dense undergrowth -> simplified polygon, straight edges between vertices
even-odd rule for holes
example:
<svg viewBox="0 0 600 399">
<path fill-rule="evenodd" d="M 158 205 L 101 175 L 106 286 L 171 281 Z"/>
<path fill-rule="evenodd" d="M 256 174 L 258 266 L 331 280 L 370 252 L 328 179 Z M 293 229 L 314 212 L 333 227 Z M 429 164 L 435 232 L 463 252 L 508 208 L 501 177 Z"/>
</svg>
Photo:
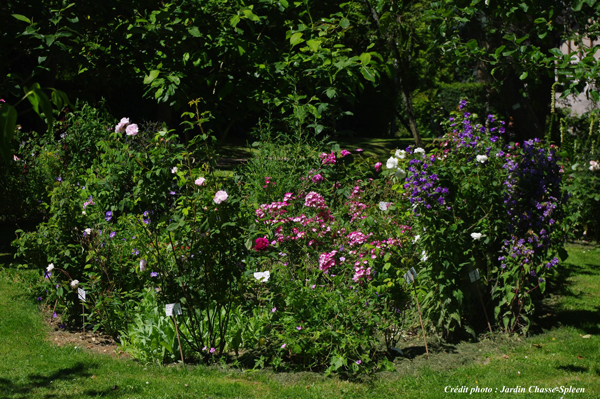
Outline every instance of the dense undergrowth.
<svg viewBox="0 0 600 399">
<path fill-rule="evenodd" d="M 490 115 L 483 124 L 461 104 L 446 126 L 447 134 L 424 149 L 412 147 L 395 151 L 384 164 L 356 149 L 349 151 L 334 142 L 309 138 L 300 124 L 293 139 L 275 135 L 268 126 L 259 131 L 255 157 L 229 177 L 217 173 L 214 137 L 203 129 L 204 115 L 196 114 L 189 125 L 201 132 L 187 144 L 161 125 L 139 126 L 125 117 L 116 126 L 109 116 L 88 106 L 66 118 L 59 137 L 45 136 L 43 140 L 25 140 L 8 176 L 28 182 L 22 195 L 44 219 L 33 232 L 20 231 L 15 244 L 22 267 L 39 271 L 39 279 L 28 288 L 31 296 L 52 304 L 57 316 L 72 325 L 81 324 L 79 290 L 86 290 L 85 312 L 88 324 L 113 336 L 135 357 L 145 362 L 171 363 L 179 358 L 179 346 L 171 319 L 164 315 L 165 304 L 179 303 L 183 310 L 178 322 L 182 349 L 187 359 L 210 364 L 235 357 L 249 367 L 271 367 L 276 370 L 311 370 L 356 375 L 391 369 L 394 349 L 419 317 L 416 299 L 420 302 L 426 334 L 452 342 L 476 337 L 490 328 L 496 331 L 526 333 L 547 286 L 556 280 L 566 253 L 562 247 L 574 222 L 580 223 L 587 214 L 570 212 L 565 189 L 573 179 L 596 181 L 597 170 L 581 170 L 581 177 L 565 177 L 569 152 L 539 139 L 516 144 L 505 137 L 504 124 Z M 595 141 L 591 140 L 588 150 L 593 157 Z"/>
</svg>

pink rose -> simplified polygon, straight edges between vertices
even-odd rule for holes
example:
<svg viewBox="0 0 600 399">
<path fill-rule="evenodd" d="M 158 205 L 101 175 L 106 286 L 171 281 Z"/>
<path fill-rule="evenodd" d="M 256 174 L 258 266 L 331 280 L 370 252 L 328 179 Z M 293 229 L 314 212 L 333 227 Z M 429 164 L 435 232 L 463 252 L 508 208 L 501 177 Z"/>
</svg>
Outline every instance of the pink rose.
<svg viewBox="0 0 600 399">
<path fill-rule="evenodd" d="M 126 134 L 130 136 L 137 135 L 138 131 L 138 127 L 137 124 L 131 124 L 126 127 Z"/>
<path fill-rule="evenodd" d="M 261 251 L 265 249 L 269 246 L 269 242 L 267 238 L 265 237 L 260 237 L 255 240 L 255 245 L 254 249 L 257 251 Z"/>
<path fill-rule="evenodd" d="M 122 118 L 118 124 L 116 125 L 115 130 L 116 133 L 123 133 L 125 132 L 125 128 L 130 124 L 129 118 Z"/>
<path fill-rule="evenodd" d="M 220 204 L 228 199 L 228 195 L 225 191 L 219 190 L 215 195 L 214 199 L 213 199 L 216 204 Z"/>
<path fill-rule="evenodd" d="M 204 185 L 206 179 L 202 177 L 199 178 L 195 180 L 195 185 L 201 186 Z"/>
</svg>

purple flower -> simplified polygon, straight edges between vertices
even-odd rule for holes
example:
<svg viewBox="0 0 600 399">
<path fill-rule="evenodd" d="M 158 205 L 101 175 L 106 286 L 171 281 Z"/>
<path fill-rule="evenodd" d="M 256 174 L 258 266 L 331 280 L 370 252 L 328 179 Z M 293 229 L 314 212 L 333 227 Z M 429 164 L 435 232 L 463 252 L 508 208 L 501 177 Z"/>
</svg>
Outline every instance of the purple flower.
<svg viewBox="0 0 600 399">
<path fill-rule="evenodd" d="M 60 182 L 62 181 L 62 178 L 60 177 L 56 177 L 56 180 Z"/>
<path fill-rule="evenodd" d="M 323 176 L 320 174 L 315 174 L 311 179 L 313 183 L 319 183 L 323 181 Z"/>
<path fill-rule="evenodd" d="M 302 327 L 301 326 L 297 326 L 296 328 L 298 331 L 302 330 Z"/>
<path fill-rule="evenodd" d="M 41 297 L 37 297 L 38 302 L 39 301 L 42 301 L 44 299 Z"/>
<path fill-rule="evenodd" d="M 51 278 L 52 274 L 50 271 L 46 271 L 44 275 L 44 278 L 47 279 Z"/>
<path fill-rule="evenodd" d="M 211 354 L 215 352 L 215 348 L 211 347 L 210 351 L 209 351 Z"/>
<path fill-rule="evenodd" d="M 156 272 L 151 272 L 150 275 L 152 277 L 157 277 L 158 275 L 158 273 Z"/>
<path fill-rule="evenodd" d="M 276 308 L 275 306 L 274 308 L 272 308 L 271 312 L 274 313 L 275 313 L 277 309 Z"/>
<path fill-rule="evenodd" d="M 105 219 L 107 222 L 111 220 L 113 215 L 114 214 L 110 211 L 107 211 L 105 217 Z"/>
<path fill-rule="evenodd" d="M 57 314 L 58 313 L 54 312 L 52 317 L 55 318 L 57 318 Z"/>
<path fill-rule="evenodd" d="M 283 350 L 286 346 L 286 345 L 285 342 L 281 347 Z"/>
<path fill-rule="evenodd" d="M 176 194 L 174 191 L 170 191 L 169 194 L 173 195 L 177 195 Z"/>
<path fill-rule="evenodd" d="M 114 238 L 116 234 L 116 231 L 114 231 L 110 233 L 109 236 L 110 238 Z"/>
<path fill-rule="evenodd" d="M 132 254 L 136 256 L 139 255 L 139 251 L 135 248 L 133 248 L 132 253 Z"/>
<path fill-rule="evenodd" d="M 362 364 L 361 363 L 361 360 L 357 360 L 355 363 L 358 365 Z"/>
</svg>

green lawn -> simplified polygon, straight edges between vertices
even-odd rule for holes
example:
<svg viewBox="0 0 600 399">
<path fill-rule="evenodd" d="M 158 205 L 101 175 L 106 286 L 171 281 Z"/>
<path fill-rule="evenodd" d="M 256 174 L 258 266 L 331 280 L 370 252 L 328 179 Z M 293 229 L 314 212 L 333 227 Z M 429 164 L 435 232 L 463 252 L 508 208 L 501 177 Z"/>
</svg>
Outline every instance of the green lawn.
<svg viewBox="0 0 600 399">
<path fill-rule="evenodd" d="M 570 257 L 565 264 L 554 293 L 548 299 L 534 333 L 529 338 L 499 334 L 486 337 L 475 343 L 443 344 L 430 337 L 432 356 L 427 360 L 418 339 L 401 345 L 408 357 L 395 359 L 396 371 L 379 373 L 373 380 L 361 383 L 347 382 L 336 377 L 327 378 L 315 373 L 274 373 L 270 371 L 241 371 L 216 367 L 190 366 L 186 369 L 139 364 L 131 360 L 90 353 L 74 346 L 58 347 L 45 340 L 48 328 L 43 322 L 37 307 L 30 298 L 26 298 L 20 285 L 14 283 L 24 273 L 0 267 L 0 397 L 8 399 L 21 398 L 327 398 L 432 398 L 455 397 L 502 398 L 600 398 L 600 247 L 570 245 Z M 571 394 L 551 393 L 501 393 L 503 387 L 522 389 L 562 387 L 585 388 L 585 393 Z M 444 389 L 457 388 L 467 393 L 445 393 Z M 491 393 L 468 393 L 478 389 L 491 389 Z"/>
</svg>

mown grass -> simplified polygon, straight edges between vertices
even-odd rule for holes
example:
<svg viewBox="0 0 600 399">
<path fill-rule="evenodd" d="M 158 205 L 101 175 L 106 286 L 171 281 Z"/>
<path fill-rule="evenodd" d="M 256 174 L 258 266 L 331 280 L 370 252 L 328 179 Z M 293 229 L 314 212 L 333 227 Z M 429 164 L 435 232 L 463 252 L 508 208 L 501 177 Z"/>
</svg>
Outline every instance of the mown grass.
<svg viewBox="0 0 600 399">
<path fill-rule="evenodd" d="M 500 398 L 600 398 L 600 247 L 573 245 L 569 247 L 570 256 L 557 280 L 554 294 L 549 297 L 534 334 L 528 338 L 501 334 L 483 336 L 478 342 L 449 345 L 430 339 L 431 358 L 427 359 L 420 341 L 412 340 L 400 346 L 407 356 L 395 359 L 396 371 L 378 373 L 371 381 L 349 382 L 336 377 L 328 378 L 316 373 L 274 373 L 268 370 L 256 371 L 242 371 L 229 368 L 194 366 L 186 368 L 143 365 L 131 360 L 89 353 L 74 346 L 58 347 L 45 340 L 48 329 L 36 306 L 15 281 L 21 278 L 23 271 L 0 270 L 0 397 L 9 399 L 24 398 L 335 398 L 432 398 L 455 397 Z M 527 391 L 530 386 L 542 388 L 565 387 L 585 388 L 585 393 L 565 394 L 501 393 L 503 387 L 522 387 Z M 444 393 L 446 387 L 466 387 L 467 393 Z M 476 387 L 492 389 L 491 393 L 468 393 Z"/>
</svg>

